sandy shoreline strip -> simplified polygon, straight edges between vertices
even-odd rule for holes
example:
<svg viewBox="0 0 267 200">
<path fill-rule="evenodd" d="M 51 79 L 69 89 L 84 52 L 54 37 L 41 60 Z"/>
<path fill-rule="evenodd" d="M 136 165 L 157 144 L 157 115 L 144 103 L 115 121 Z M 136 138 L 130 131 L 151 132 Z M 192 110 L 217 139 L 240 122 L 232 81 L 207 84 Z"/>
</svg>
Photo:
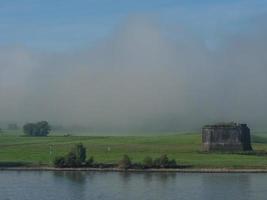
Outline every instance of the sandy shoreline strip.
<svg viewBox="0 0 267 200">
<path fill-rule="evenodd" d="M 183 173 L 267 173 L 267 169 L 238 169 L 218 168 L 213 169 L 211 168 L 202 168 L 196 169 L 198 168 L 188 169 L 130 169 L 126 170 L 115 168 L 64 168 L 44 167 L 0 167 L 0 171 L 85 171 L 106 172 L 159 172 L 164 173 L 168 172 Z"/>
</svg>

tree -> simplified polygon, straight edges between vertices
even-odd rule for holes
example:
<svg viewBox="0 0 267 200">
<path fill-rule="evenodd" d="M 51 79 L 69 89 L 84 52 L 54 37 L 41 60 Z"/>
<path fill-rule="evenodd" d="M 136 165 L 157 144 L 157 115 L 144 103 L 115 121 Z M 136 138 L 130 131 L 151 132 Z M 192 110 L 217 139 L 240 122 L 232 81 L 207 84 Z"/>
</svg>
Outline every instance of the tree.
<svg viewBox="0 0 267 200">
<path fill-rule="evenodd" d="M 86 160 L 86 149 L 83 145 L 82 143 L 78 143 L 80 144 L 76 144 L 72 149 L 70 153 L 69 153 L 67 157 L 68 162 L 66 163 L 70 163 L 71 167 L 73 165 L 80 166 L 84 164 Z M 77 164 L 74 164 L 75 163 Z"/>
<path fill-rule="evenodd" d="M 167 156 L 168 155 L 161 155 L 160 157 L 155 159 L 154 162 L 154 166 L 158 168 L 166 168 L 168 164 L 169 160 Z"/>
<path fill-rule="evenodd" d="M 29 136 L 33 136 L 35 131 L 35 124 L 32 123 L 28 123 L 24 125 L 23 128 L 24 133 Z"/>
<path fill-rule="evenodd" d="M 51 128 L 47 121 L 43 121 L 36 123 L 36 130 L 37 132 L 36 131 L 37 134 L 35 135 L 40 136 L 47 136 L 51 130 Z"/>
<path fill-rule="evenodd" d="M 73 152 L 72 151 L 68 153 L 66 157 L 66 163 L 67 167 L 78 167 L 82 164 L 77 160 L 77 155 Z"/>
<path fill-rule="evenodd" d="M 123 155 L 123 158 L 119 161 L 118 166 L 119 168 L 126 169 L 130 168 L 132 165 L 131 161 L 128 155 Z"/>
<path fill-rule="evenodd" d="M 73 151 L 77 158 L 77 161 L 81 163 L 84 163 L 86 159 L 86 148 L 82 145 L 84 144 L 80 143 L 76 145 L 75 146 L 73 150 Z"/>
<path fill-rule="evenodd" d="M 92 156 L 87 162 L 86 159 L 86 149 L 81 142 L 80 144 L 76 144 L 66 156 L 56 157 L 54 160 L 54 165 L 57 167 L 79 167 L 92 165 L 94 161 Z"/>
<path fill-rule="evenodd" d="M 40 121 L 42 122 L 32 123 L 28 123 L 23 126 L 23 130 L 26 135 L 31 136 L 47 136 L 51 130 L 50 126 L 47 121 Z"/>
</svg>

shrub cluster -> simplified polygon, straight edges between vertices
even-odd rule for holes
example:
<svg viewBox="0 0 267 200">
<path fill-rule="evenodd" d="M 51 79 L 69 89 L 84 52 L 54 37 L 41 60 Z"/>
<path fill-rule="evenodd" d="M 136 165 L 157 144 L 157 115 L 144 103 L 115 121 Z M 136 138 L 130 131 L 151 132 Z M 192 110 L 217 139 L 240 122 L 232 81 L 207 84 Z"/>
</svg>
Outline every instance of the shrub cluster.
<svg viewBox="0 0 267 200">
<path fill-rule="evenodd" d="M 80 167 L 91 166 L 93 163 L 94 162 L 93 157 L 90 157 L 87 161 L 86 158 L 86 149 L 81 143 L 76 145 L 71 149 L 71 151 L 65 156 L 60 156 L 55 158 L 54 161 L 54 166 L 57 167 L 63 168 L 64 167 Z"/>
<path fill-rule="evenodd" d="M 153 161 L 152 169 L 153 168 L 176 168 L 177 166 L 177 164 L 175 160 L 173 159 L 170 160 L 167 156 L 168 155 L 162 155 L 158 158 L 155 158 Z M 146 160 L 149 158 L 145 158 Z"/>
<path fill-rule="evenodd" d="M 118 163 L 118 168 L 125 169 L 133 168 L 137 169 L 141 169 L 158 168 L 177 168 L 178 166 L 175 160 L 173 159 L 170 160 L 167 156 L 168 155 L 162 155 L 159 157 L 154 159 L 154 160 L 150 157 L 149 156 L 145 157 L 142 163 L 132 163 L 132 162 L 128 155 L 123 155 L 123 157 Z"/>
<path fill-rule="evenodd" d="M 76 145 L 71 149 L 71 151 L 65 156 L 60 156 L 55 158 L 54 161 L 54 166 L 60 168 L 69 167 L 73 168 L 78 167 L 84 167 L 105 168 L 109 168 L 116 167 L 117 165 L 118 168 L 127 170 L 128 169 L 139 169 L 160 168 L 177 168 L 178 166 L 173 158 L 171 161 L 167 156 L 168 155 L 162 155 L 159 157 L 154 159 L 154 160 L 150 157 L 149 156 L 145 157 L 142 163 L 133 163 L 129 157 L 128 155 L 123 155 L 122 159 L 115 165 L 113 164 L 95 163 L 93 157 L 90 157 L 87 161 L 86 158 L 86 149 L 81 143 Z"/>
<path fill-rule="evenodd" d="M 131 160 L 128 155 L 123 155 L 123 157 L 118 163 L 118 168 L 124 169 L 128 169 L 131 168 L 132 164 Z"/>
</svg>

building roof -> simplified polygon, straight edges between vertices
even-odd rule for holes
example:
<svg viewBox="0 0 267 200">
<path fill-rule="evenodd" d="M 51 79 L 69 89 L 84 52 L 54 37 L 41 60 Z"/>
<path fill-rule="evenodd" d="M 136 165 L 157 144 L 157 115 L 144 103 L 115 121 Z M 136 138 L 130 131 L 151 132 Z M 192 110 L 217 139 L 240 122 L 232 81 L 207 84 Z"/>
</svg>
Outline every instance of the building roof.
<svg viewBox="0 0 267 200">
<path fill-rule="evenodd" d="M 240 126 L 240 124 L 233 122 L 229 122 L 225 123 L 218 123 L 211 125 L 206 125 L 202 128 L 235 128 L 239 126 Z"/>
</svg>

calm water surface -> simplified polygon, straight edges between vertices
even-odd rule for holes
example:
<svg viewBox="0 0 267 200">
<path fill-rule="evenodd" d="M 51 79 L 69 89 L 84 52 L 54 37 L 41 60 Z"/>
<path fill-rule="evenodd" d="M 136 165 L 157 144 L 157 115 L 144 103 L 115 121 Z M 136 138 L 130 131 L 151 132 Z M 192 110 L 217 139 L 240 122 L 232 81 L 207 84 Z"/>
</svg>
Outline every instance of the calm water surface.
<svg viewBox="0 0 267 200">
<path fill-rule="evenodd" d="M 210 200 L 262 200 L 267 199 L 267 174 L 200 174 L 194 173 L 190 174 L 170 173 L 130 173 L 108 172 L 16 172 L 0 171 L 0 200 L 93 200 L 97 199 L 102 200 Z"/>
</svg>

